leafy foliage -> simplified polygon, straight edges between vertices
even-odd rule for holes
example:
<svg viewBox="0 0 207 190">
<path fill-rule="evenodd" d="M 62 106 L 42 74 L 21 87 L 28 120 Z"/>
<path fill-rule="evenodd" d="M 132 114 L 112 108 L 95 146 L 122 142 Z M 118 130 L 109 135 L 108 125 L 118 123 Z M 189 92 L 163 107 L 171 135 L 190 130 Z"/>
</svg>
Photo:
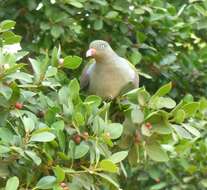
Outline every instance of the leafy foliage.
<svg viewBox="0 0 207 190">
<path fill-rule="evenodd" d="M 92 95 L 86 97 L 80 91 L 79 83 L 76 78 L 68 79 L 66 72 L 77 69 L 82 61 L 81 57 L 68 55 L 63 58 L 63 63 L 57 62 L 60 58 L 60 49 L 54 48 L 51 52 L 42 54 L 35 58 L 29 58 L 29 62 L 22 63 L 23 58 L 27 53 L 23 51 L 17 51 L 20 47 L 15 38 L 9 42 L 4 40 L 4 34 L 11 31 L 15 25 L 14 21 L 6 20 L 0 24 L 1 38 L 3 43 L 0 49 L 0 58 L 1 71 L 0 80 L 1 84 L 0 93 L 1 102 L 0 106 L 1 110 L 0 121 L 1 121 L 0 136 L 0 187 L 8 189 L 26 189 L 30 188 L 37 189 L 61 189 L 63 181 L 71 189 L 120 189 L 119 176 L 126 175 L 132 172 L 133 167 L 144 168 L 152 160 L 158 162 L 166 162 L 175 158 L 184 159 L 178 155 L 188 150 L 202 136 L 206 123 L 207 102 L 204 98 L 196 102 L 192 100 L 182 100 L 176 105 L 175 101 L 167 96 L 173 86 L 170 82 L 160 88 L 152 95 L 143 87 L 131 91 L 121 96 L 114 102 L 103 102 L 100 97 Z M 163 182 L 155 186 L 150 187 L 150 189 L 161 189 L 171 184 Z M 200 183 L 205 186 L 205 178 Z"/>
</svg>

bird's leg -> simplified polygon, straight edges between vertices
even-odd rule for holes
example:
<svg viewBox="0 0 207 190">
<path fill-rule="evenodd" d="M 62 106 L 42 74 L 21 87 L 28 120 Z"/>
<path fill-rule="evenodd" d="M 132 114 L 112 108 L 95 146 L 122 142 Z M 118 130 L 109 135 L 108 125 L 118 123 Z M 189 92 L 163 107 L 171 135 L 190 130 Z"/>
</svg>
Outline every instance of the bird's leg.
<svg viewBox="0 0 207 190">
<path fill-rule="evenodd" d="M 113 96 L 111 95 L 109 95 L 109 96 L 105 98 L 106 103 L 107 102 L 111 102 L 113 100 Z"/>
</svg>

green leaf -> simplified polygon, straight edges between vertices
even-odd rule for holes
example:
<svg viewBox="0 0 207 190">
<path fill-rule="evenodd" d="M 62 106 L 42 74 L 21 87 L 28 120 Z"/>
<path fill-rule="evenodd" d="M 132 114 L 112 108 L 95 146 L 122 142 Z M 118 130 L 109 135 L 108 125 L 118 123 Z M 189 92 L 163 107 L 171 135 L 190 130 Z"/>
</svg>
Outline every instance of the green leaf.
<svg viewBox="0 0 207 190">
<path fill-rule="evenodd" d="M 201 137 L 201 133 L 194 127 L 193 127 L 189 124 L 182 124 L 182 125 L 185 129 L 196 137 L 198 138 Z"/>
<path fill-rule="evenodd" d="M 161 60 L 160 65 L 166 65 L 173 64 L 176 60 L 176 55 L 174 54 L 170 54 L 166 56 Z"/>
<path fill-rule="evenodd" d="M 75 97 L 76 99 L 79 94 L 80 87 L 78 82 L 77 79 L 74 79 L 70 81 L 69 86 L 69 92 L 70 96 L 74 99 Z"/>
<path fill-rule="evenodd" d="M 185 111 L 186 115 L 186 118 L 191 117 L 193 117 L 197 111 L 199 107 L 199 103 L 197 102 L 193 102 L 186 104 L 181 108 Z"/>
<path fill-rule="evenodd" d="M 55 139 L 56 138 L 54 134 L 49 132 L 42 132 L 38 133 L 32 134 L 30 141 L 30 142 L 34 141 L 32 142 L 49 142 Z"/>
<path fill-rule="evenodd" d="M 128 151 L 119 151 L 121 152 L 117 152 L 112 155 L 108 158 L 110 160 L 115 164 L 120 162 L 126 158 L 128 154 Z"/>
<path fill-rule="evenodd" d="M 131 118 L 133 123 L 139 124 L 143 122 L 144 120 L 144 114 L 140 109 L 138 106 L 134 106 L 131 112 Z"/>
<path fill-rule="evenodd" d="M 16 23 L 15 21 L 11 20 L 5 20 L 1 22 L 0 25 L 0 32 L 4 32 L 14 28 L 14 27 Z"/>
<path fill-rule="evenodd" d="M 19 61 L 20 60 L 27 55 L 28 55 L 29 52 L 25 51 L 21 51 L 16 53 L 15 52 L 16 61 Z"/>
<path fill-rule="evenodd" d="M 64 29 L 60 26 L 56 25 L 52 27 L 51 31 L 51 35 L 55 38 L 57 38 L 61 36 L 61 34 L 63 34 L 64 33 Z"/>
<path fill-rule="evenodd" d="M 59 103 L 62 104 L 67 104 L 68 102 L 69 91 L 68 87 L 64 86 L 59 90 L 58 95 Z"/>
<path fill-rule="evenodd" d="M 37 157 L 37 154 L 33 151 L 26 150 L 25 152 L 34 162 L 38 167 L 41 163 L 41 159 L 38 155 Z"/>
<path fill-rule="evenodd" d="M 148 172 L 151 178 L 155 180 L 161 177 L 161 173 L 162 174 L 160 170 L 157 170 L 156 165 L 154 168 L 153 166 L 149 168 L 151 169 L 148 170 Z"/>
<path fill-rule="evenodd" d="M 5 190 L 17 190 L 17 189 L 19 185 L 19 179 L 15 176 L 10 178 L 7 180 L 7 181 L 6 185 Z"/>
<path fill-rule="evenodd" d="M 152 79 L 152 75 L 151 77 L 149 74 L 141 72 L 142 71 L 138 71 L 139 75 L 147 79 Z"/>
<path fill-rule="evenodd" d="M 186 130 L 185 128 L 179 125 L 171 125 L 176 132 L 179 136 L 179 137 L 187 139 L 192 139 L 192 138 L 191 134 L 187 131 Z"/>
<path fill-rule="evenodd" d="M 65 125 L 63 120 L 59 120 L 61 121 L 58 121 L 52 124 L 51 127 L 52 128 L 56 130 L 56 131 L 60 131 L 58 130 L 63 131 L 64 129 L 64 125 Z"/>
<path fill-rule="evenodd" d="M 3 141 L 5 143 L 10 143 L 12 138 L 13 138 L 13 134 L 11 130 L 5 127 L 0 127 L 0 137 L 1 141 Z"/>
<path fill-rule="evenodd" d="M 38 182 L 35 187 L 37 189 L 51 189 L 56 181 L 56 177 L 52 176 L 45 176 L 41 178 Z"/>
<path fill-rule="evenodd" d="M 94 29 L 97 30 L 101 30 L 103 27 L 103 20 L 99 19 L 100 20 L 95 20 L 94 25 Z"/>
<path fill-rule="evenodd" d="M 146 144 L 146 152 L 147 154 L 152 160 L 160 162 L 167 162 L 169 159 L 167 154 L 161 147 L 158 143 L 154 142 L 152 144 L 150 143 L 151 144 Z"/>
<path fill-rule="evenodd" d="M 64 151 L 66 146 L 66 136 L 64 132 L 65 131 L 57 131 L 57 134 L 56 134 L 59 144 L 60 147 L 62 151 Z"/>
<path fill-rule="evenodd" d="M 1 145 L 0 146 L 0 154 L 2 154 L 10 152 L 11 149 L 8 147 Z"/>
<path fill-rule="evenodd" d="M 145 106 L 148 102 L 150 98 L 150 94 L 144 89 L 140 89 L 138 92 L 137 96 L 138 102 L 140 106 Z"/>
<path fill-rule="evenodd" d="M 29 59 L 29 60 L 32 66 L 33 71 L 35 76 L 35 80 L 38 81 L 39 81 L 41 73 L 41 63 L 38 61 L 34 59 L 30 58 Z"/>
<path fill-rule="evenodd" d="M 181 109 L 177 110 L 177 112 L 175 114 L 174 118 L 176 123 L 180 124 L 183 123 L 184 119 L 185 121 L 185 111 L 182 109 Z"/>
<path fill-rule="evenodd" d="M 77 56 L 67 56 L 64 58 L 63 67 L 70 69 L 75 69 L 79 67 L 82 61 L 82 58 L 81 58 Z"/>
<path fill-rule="evenodd" d="M 105 171 L 113 173 L 117 173 L 118 171 L 118 167 L 110 160 L 102 160 L 99 165 L 100 165 L 100 168 Z"/>
<path fill-rule="evenodd" d="M 199 182 L 201 183 L 203 187 L 207 188 L 207 179 L 203 179 Z"/>
<path fill-rule="evenodd" d="M 111 139 L 116 139 L 120 137 L 123 131 L 123 126 L 119 123 L 110 123 L 112 124 L 107 124 L 109 125 L 105 126 L 105 132 L 110 134 Z"/>
<path fill-rule="evenodd" d="M 73 115 L 73 120 L 77 125 L 78 126 L 83 126 L 85 123 L 84 117 L 80 112 L 76 111 Z"/>
<path fill-rule="evenodd" d="M 133 65 L 135 65 L 139 63 L 140 63 L 140 62 L 142 58 L 141 52 L 140 54 L 138 51 L 133 51 L 133 52 L 130 57 L 130 61 L 131 61 Z"/>
<path fill-rule="evenodd" d="M 68 3 L 73 6 L 77 8 L 82 8 L 83 6 L 84 5 L 80 2 L 76 0 L 70 0 Z"/>
<path fill-rule="evenodd" d="M 8 32 L 4 32 L 2 35 L 2 36 L 4 40 L 4 44 L 8 45 L 13 44 L 19 43 L 21 40 L 21 36 L 17 35 L 16 36 L 13 32 L 9 31 L 6 31 Z"/>
<path fill-rule="evenodd" d="M 22 119 L 24 126 L 26 132 L 32 132 L 35 128 L 35 124 L 32 118 L 31 118 L 24 116 Z"/>
<path fill-rule="evenodd" d="M 102 100 L 101 97 L 93 95 L 90 95 L 89 97 L 88 95 L 84 101 L 84 104 L 92 105 L 91 104 L 97 107 L 101 104 Z"/>
<path fill-rule="evenodd" d="M 6 86 L 0 86 L 0 94 L 1 94 L 8 100 L 11 98 L 12 94 L 12 89 Z"/>
<path fill-rule="evenodd" d="M 55 167 L 53 167 L 53 172 L 54 172 L 57 179 L 57 182 L 62 182 L 65 178 L 65 173 L 64 169 L 62 169 L 59 165 Z"/>
<path fill-rule="evenodd" d="M 164 135 L 165 134 L 171 134 L 173 130 L 171 128 L 169 122 L 165 121 L 162 121 L 162 122 L 155 124 L 153 124 L 153 128 L 152 128 L 151 132 L 156 132 L 156 133 Z"/>
<path fill-rule="evenodd" d="M 166 108 L 171 109 L 175 107 L 176 106 L 176 102 L 172 99 L 167 97 L 158 97 L 155 101 L 157 102 L 155 102 L 157 109 L 159 109 Z"/>
<path fill-rule="evenodd" d="M 96 175 L 104 179 L 109 182 L 115 187 L 119 190 L 120 190 L 119 184 L 112 179 L 111 176 L 107 176 L 106 174 L 100 173 L 93 173 Z"/>
<path fill-rule="evenodd" d="M 110 11 L 104 16 L 108 19 L 112 19 L 117 17 L 118 16 L 118 12 L 116 11 Z"/>
<path fill-rule="evenodd" d="M 58 49 L 55 47 L 53 48 L 51 60 L 51 64 L 53 67 L 57 67 L 58 65 L 58 61 L 60 57 L 60 45 Z"/>
<path fill-rule="evenodd" d="M 70 147 L 72 152 L 71 151 L 71 156 L 72 154 L 74 159 L 79 159 L 86 155 L 87 154 L 89 150 L 89 146 L 86 144 L 82 142 L 81 144 L 77 145 L 75 145 L 75 146 L 70 143 Z M 72 143 L 74 144 L 73 141 Z"/>
<path fill-rule="evenodd" d="M 172 82 L 168 83 L 157 90 L 157 92 L 152 96 L 163 96 L 169 93 L 172 87 L 172 83 L 170 83 Z"/>
<path fill-rule="evenodd" d="M 165 95 L 170 92 L 172 85 L 171 81 L 170 83 L 167 84 L 163 86 L 159 89 L 157 91 L 150 99 L 149 104 L 150 107 L 154 109 L 159 109 L 159 107 L 167 106 L 167 107 L 171 108 L 175 106 L 174 104 L 175 104 L 174 100 L 168 98 L 166 99 L 161 96 L 165 96 Z M 164 101 L 162 104 L 163 99 Z"/>
<path fill-rule="evenodd" d="M 207 16 L 207 12 L 206 9 L 205 9 L 201 6 L 197 4 L 195 4 L 194 7 L 197 11 L 205 17 Z"/>
<path fill-rule="evenodd" d="M 15 80 L 18 80 L 23 81 L 28 83 L 32 83 L 34 81 L 32 80 L 33 76 L 32 75 L 22 72 L 18 72 L 11 74 L 7 76 L 7 78 Z"/>
<path fill-rule="evenodd" d="M 150 187 L 150 190 L 159 190 L 164 188 L 168 185 L 167 184 L 166 182 L 162 182 L 162 183 L 157 184 Z"/>
<path fill-rule="evenodd" d="M 55 76 L 56 75 L 58 70 L 56 69 L 58 68 L 49 66 L 46 72 L 45 76 L 46 78 Z"/>
<path fill-rule="evenodd" d="M 134 10 L 135 14 L 140 15 L 144 14 L 145 12 L 145 10 L 140 8 L 138 8 Z"/>
<path fill-rule="evenodd" d="M 6 76 L 15 72 L 19 69 L 20 69 L 25 65 L 20 63 L 18 64 L 17 64 L 13 66 L 12 66 L 4 71 L 3 76 L 6 77 Z"/>
</svg>

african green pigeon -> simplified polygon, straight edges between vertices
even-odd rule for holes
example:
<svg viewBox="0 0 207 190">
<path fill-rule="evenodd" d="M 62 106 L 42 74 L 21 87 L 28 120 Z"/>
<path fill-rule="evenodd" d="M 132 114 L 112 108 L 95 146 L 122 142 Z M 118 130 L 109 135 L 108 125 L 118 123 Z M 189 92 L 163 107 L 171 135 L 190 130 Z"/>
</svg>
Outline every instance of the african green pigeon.
<svg viewBox="0 0 207 190">
<path fill-rule="evenodd" d="M 130 62 L 116 54 L 110 46 L 106 41 L 96 40 L 90 43 L 89 49 L 86 53 L 86 57 L 93 57 L 95 60 L 95 62 L 90 64 L 85 67 L 83 71 L 80 80 L 81 89 L 82 88 L 88 87 L 89 93 L 92 94 L 97 95 L 105 99 L 113 99 L 118 96 L 123 89 L 130 84 L 134 88 L 138 87 L 139 81 L 138 73 L 135 68 Z"/>
</svg>

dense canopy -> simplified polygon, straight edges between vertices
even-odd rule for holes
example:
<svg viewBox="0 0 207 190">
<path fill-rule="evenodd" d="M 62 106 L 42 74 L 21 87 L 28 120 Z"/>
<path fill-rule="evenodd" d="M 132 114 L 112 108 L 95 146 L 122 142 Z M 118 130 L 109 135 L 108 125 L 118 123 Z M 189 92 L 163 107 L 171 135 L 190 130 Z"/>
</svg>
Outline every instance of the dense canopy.
<svg viewBox="0 0 207 190">
<path fill-rule="evenodd" d="M 180 1 L 166 0 L 19 0 L 2 0 L 0 8 L 0 189 L 13 190 L 19 189 L 24 190 L 35 189 L 72 190 L 133 190 L 137 189 L 150 190 L 157 190 L 161 189 L 170 190 L 203 190 L 207 188 L 206 171 L 206 163 L 207 147 L 206 143 L 207 111 L 207 36 L 207 0 L 184 0 Z M 137 68 L 140 78 L 140 87 L 120 95 L 116 100 L 106 101 L 95 95 L 90 95 L 84 90 L 80 89 L 80 75 L 84 66 L 92 61 L 84 56 L 90 42 L 97 39 L 106 40 L 119 55 L 129 60 Z"/>
</svg>

